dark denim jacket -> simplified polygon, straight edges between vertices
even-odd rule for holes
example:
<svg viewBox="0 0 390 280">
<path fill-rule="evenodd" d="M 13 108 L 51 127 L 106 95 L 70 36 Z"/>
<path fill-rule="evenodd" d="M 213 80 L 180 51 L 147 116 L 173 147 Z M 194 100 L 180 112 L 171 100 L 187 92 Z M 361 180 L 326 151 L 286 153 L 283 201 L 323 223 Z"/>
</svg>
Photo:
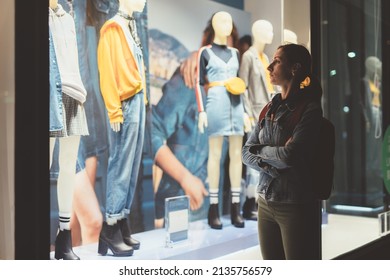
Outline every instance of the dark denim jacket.
<svg viewBox="0 0 390 280">
<path fill-rule="evenodd" d="M 256 127 L 249 137 L 242 151 L 243 162 L 247 165 L 259 171 L 260 175 L 259 185 L 257 190 L 260 196 L 269 201 L 288 202 L 292 203 L 312 201 L 315 197 L 312 191 L 313 185 L 313 179 L 307 171 L 311 161 L 315 145 L 319 131 L 322 112 L 320 102 L 313 99 L 305 108 L 299 122 L 291 132 L 288 128 L 287 122 L 292 115 L 296 107 L 297 98 L 289 98 L 284 101 L 282 101 L 280 93 L 273 98 L 272 103 L 273 113 L 269 111 L 261 122 L 258 122 Z M 292 135 L 292 139 L 286 146 L 286 143 Z M 311 98 L 308 96 L 303 96 L 303 98 Z"/>
</svg>

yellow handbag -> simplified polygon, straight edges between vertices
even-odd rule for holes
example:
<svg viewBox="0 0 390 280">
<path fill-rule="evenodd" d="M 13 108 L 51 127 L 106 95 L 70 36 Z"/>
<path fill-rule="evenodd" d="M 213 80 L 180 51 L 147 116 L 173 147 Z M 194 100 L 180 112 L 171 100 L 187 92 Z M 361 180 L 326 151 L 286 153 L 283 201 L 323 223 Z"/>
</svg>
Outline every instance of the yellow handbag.
<svg viewBox="0 0 390 280">
<path fill-rule="evenodd" d="M 223 81 L 216 81 L 209 83 L 208 87 L 219 86 L 225 86 L 226 90 L 232 94 L 235 95 L 239 95 L 244 93 L 246 88 L 245 82 L 240 78 L 238 77 L 233 77 Z"/>
</svg>

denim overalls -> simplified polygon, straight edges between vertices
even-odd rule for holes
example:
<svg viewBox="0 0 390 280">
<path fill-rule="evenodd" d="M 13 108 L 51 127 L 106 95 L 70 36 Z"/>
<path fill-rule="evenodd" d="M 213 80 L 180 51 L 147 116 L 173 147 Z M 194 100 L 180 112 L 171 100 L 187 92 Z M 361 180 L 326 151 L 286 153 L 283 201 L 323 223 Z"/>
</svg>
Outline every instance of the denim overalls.
<svg viewBox="0 0 390 280">
<path fill-rule="evenodd" d="M 108 130 L 110 156 L 108 166 L 106 197 L 106 219 L 116 221 L 122 219 L 130 212 L 131 204 L 133 199 L 138 177 L 142 155 L 144 139 L 145 121 L 145 112 L 144 93 L 143 90 L 122 102 L 123 117 L 124 121 L 119 132 L 114 132 L 110 127 Z M 112 19 L 121 26 L 131 50 L 136 60 L 140 74 L 144 71 L 142 49 L 136 45 L 130 33 L 129 28 L 122 23 L 118 15 Z"/>
</svg>

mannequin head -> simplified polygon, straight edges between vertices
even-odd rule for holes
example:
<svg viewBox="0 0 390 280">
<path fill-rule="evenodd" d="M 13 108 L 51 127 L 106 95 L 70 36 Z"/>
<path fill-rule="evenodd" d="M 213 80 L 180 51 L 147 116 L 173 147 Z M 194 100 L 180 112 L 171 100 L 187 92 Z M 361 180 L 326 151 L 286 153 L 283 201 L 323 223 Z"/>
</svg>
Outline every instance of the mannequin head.
<svg viewBox="0 0 390 280">
<path fill-rule="evenodd" d="M 205 46 L 210 44 L 213 43 L 215 35 L 214 29 L 212 25 L 212 17 L 211 17 L 208 22 L 206 28 L 204 29 L 203 34 L 201 46 Z M 228 46 L 237 48 L 238 44 L 239 37 L 237 29 L 233 21 L 233 26 L 232 31 L 229 37 L 228 38 L 227 44 Z"/>
<path fill-rule="evenodd" d="M 298 44 L 297 34 L 292 31 L 287 29 L 284 29 L 283 38 L 284 44 L 292 43 L 294 44 Z"/>
<path fill-rule="evenodd" d="M 132 15 L 134 11 L 135 12 L 142 12 L 145 6 L 146 0 L 119 0 L 119 9 L 125 12 L 129 15 Z"/>
<path fill-rule="evenodd" d="M 263 44 L 271 44 L 273 39 L 274 34 L 273 33 L 273 27 L 272 25 L 269 21 L 265 20 L 258 20 L 253 23 L 252 28 L 252 33 L 254 41 L 254 44 L 262 43 Z"/>
<path fill-rule="evenodd" d="M 215 13 L 212 18 L 212 26 L 215 34 L 214 38 L 214 42 L 219 44 L 223 44 L 226 45 L 228 36 L 230 36 L 232 32 L 233 28 L 233 23 L 231 15 L 229 13 L 222 11 Z"/>
<path fill-rule="evenodd" d="M 49 0 L 49 7 L 54 10 L 55 9 L 57 8 L 58 4 L 58 0 Z"/>
<path fill-rule="evenodd" d="M 374 81 L 375 77 L 375 75 L 377 79 L 381 80 L 382 70 L 382 63 L 377 57 L 373 56 L 370 56 L 365 60 L 366 76 L 369 80 Z"/>
</svg>

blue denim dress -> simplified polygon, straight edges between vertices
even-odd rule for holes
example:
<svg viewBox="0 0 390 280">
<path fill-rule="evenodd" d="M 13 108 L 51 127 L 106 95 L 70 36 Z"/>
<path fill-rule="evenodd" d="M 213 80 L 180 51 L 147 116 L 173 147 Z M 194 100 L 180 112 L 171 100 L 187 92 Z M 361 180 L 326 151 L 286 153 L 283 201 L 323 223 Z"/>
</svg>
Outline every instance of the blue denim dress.
<svg viewBox="0 0 390 280">
<path fill-rule="evenodd" d="M 208 124 L 207 131 L 209 136 L 219 136 L 244 135 L 244 108 L 241 95 L 233 95 L 228 92 L 224 86 L 215 86 L 208 89 L 206 105 L 206 109 Z M 232 77 L 236 77 L 239 69 L 239 62 L 236 51 L 234 49 L 230 49 L 233 54 L 227 63 L 217 56 L 210 48 L 205 48 L 210 57 L 206 68 L 207 76 L 209 82 L 222 81 Z"/>
</svg>

